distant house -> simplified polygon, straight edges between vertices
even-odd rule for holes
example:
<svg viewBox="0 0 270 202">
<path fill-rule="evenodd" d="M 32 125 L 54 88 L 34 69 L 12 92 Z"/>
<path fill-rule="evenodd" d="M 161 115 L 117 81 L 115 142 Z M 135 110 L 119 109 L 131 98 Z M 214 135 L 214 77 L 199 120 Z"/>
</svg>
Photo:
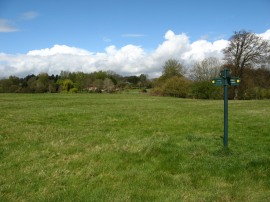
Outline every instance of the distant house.
<svg viewBox="0 0 270 202">
<path fill-rule="evenodd" d="M 90 92 L 95 92 L 99 89 L 95 86 L 89 86 L 84 89 Z"/>
</svg>

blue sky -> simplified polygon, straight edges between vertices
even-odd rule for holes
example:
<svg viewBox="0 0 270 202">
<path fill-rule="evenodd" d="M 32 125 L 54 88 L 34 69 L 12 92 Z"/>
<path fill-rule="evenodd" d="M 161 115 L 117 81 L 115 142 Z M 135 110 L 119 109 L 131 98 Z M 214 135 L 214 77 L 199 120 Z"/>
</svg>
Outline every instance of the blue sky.
<svg viewBox="0 0 270 202">
<path fill-rule="evenodd" d="M 62 54 L 61 50 L 66 48 L 69 53 L 76 55 L 75 51 L 82 50 L 89 51 L 96 61 L 88 66 L 90 71 L 99 70 L 98 61 L 98 53 L 107 55 L 104 60 L 108 61 L 109 49 L 115 51 L 110 56 L 127 51 L 131 59 L 133 50 L 139 52 L 142 56 L 154 54 L 166 42 L 175 40 L 181 36 L 181 40 L 189 40 L 185 43 L 179 43 L 179 45 L 191 45 L 196 42 L 204 40 L 210 44 L 220 40 L 228 40 L 234 31 L 245 29 L 260 34 L 267 32 L 270 28 L 270 0 L 226 0 L 220 1 L 214 0 L 118 0 L 5 0 L 0 0 L 0 54 L 0 74 L 5 74 L 4 70 L 9 73 L 25 74 L 32 69 L 23 72 L 23 67 L 19 67 L 19 64 L 15 64 L 14 60 L 21 60 L 22 64 L 31 59 L 25 58 L 21 55 L 29 55 L 29 51 L 46 49 L 55 53 Z M 118 67 L 111 68 L 120 73 L 141 73 L 142 71 L 133 70 L 125 71 L 129 67 L 124 67 L 117 63 Z M 51 67 L 40 67 L 41 71 L 56 72 Z M 145 69 L 151 73 L 151 64 L 147 63 Z M 169 39 L 166 35 L 170 30 L 174 36 Z M 61 63 L 63 69 L 72 70 Z M 104 64 L 105 68 L 109 68 L 109 64 Z M 51 60 L 53 58 L 43 58 L 46 63 L 46 59 Z M 77 70 L 85 70 L 80 66 Z M 156 74 L 159 68 L 155 68 Z M 52 61 L 57 62 L 56 58 Z"/>
</svg>

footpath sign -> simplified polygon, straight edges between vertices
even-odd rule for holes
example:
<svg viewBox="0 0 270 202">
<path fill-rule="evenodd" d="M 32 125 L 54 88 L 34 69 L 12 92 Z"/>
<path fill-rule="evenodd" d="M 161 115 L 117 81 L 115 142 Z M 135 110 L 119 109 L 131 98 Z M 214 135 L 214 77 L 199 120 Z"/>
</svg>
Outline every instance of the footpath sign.
<svg viewBox="0 0 270 202">
<path fill-rule="evenodd" d="M 239 86 L 240 82 L 241 81 L 239 77 L 231 77 L 230 70 L 225 68 L 224 70 L 220 71 L 220 77 L 212 79 L 212 84 L 216 86 L 223 86 L 224 90 L 224 136 L 223 141 L 224 147 L 228 147 L 228 85 L 233 86 Z"/>
</svg>

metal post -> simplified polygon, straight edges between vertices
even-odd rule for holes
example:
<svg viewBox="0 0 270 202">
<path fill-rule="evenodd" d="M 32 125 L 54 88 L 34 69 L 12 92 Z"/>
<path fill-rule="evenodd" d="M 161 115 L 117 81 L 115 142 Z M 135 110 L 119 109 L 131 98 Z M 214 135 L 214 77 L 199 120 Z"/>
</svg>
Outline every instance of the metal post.
<svg viewBox="0 0 270 202">
<path fill-rule="evenodd" d="M 239 86 L 240 80 L 240 78 L 238 77 L 232 77 L 230 73 L 230 70 L 225 68 L 225 69 L 220 71 L 219 78 L 213 78 L 212 80 L 212 84 L 214 84 L 216 86 L 222 86 L 223 84 L 224 90 L 224 137 L 223 139 L 224 147 L 228 147 L 228 85 L 233 86 Z"/>
<path fill-rule="evenodd" d="M 228 81 L 227 79 L 228 73 L 226 68 L 224 71 L 224 79 L 223 77 L 224 81 L 224 140 L 223 138 L 224 147 L 228 147 Z"/>
</svg>

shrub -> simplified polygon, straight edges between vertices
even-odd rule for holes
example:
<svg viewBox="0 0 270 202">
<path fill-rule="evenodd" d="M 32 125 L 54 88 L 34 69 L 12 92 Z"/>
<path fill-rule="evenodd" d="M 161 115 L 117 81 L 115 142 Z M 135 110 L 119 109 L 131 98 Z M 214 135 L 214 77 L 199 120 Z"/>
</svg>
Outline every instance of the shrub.
<svg viewBox="0 0 270 202">
<path fill-rule="evenodd" d="M 190 90 L 191 82 L 185 78 L 183 77 L 174 76 L 166 80 L 166 81 L 163 86 L 163 90 L 165 95 L 176 97 L 184 98 L 188 97 Z"/>
<path fill-rule="evenodd" d="M 150 91 L 151 96 L 152 95 L 157 96 L 163 96 L 164 94 L 163 89 L 160 87 L 156 87 L 154 88 Z"/>
<path fill-rule="evenodd" d="M 174 76 L 172 77 L 167 79 L 161 78 L 157 79 L 154 81 L 154 85 L 155 87 L 151 90 L 150 94 L 152 95 L 159 96 L 168 96 L 184 98 L 188 98 L 191 91 L 191 81 L 190 81 L 184 77 Z"/>
<path fill-rule="evenodd" d="M 192 94 L 195 98 L 200 99 L 218 99 L 222 98 L 223 94 L 222 93 L 222 89 L 221 87 L 217 87 L 213 85 L 210 81 L 197 81 L 199 82 L 194 82 L 192 86 Z"/>
<path fill-rule="evenodd" d="M 76 88 L 72 88 L 68 91 L 71 93 L 77 93 L 78 91 L 78 89 Z"/>
</svg>

